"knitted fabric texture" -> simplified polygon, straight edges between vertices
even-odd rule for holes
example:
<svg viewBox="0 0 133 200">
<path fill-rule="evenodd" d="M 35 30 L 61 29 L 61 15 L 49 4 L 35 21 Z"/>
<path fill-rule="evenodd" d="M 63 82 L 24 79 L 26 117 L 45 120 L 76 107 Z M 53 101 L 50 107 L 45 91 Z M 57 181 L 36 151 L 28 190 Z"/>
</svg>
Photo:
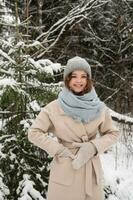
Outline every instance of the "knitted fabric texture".
<svg viewBox="0 0 133 200">
<path fill-rule="evenodd" d="M 87 123 L 90 121 L 91 121 L 98 117 L 101 113 L 101 111 L 103 107 L 105 104 L 101 101 L 100 100 L 97 95 L 94 88 L 89 92 L 81 96 L 76 95 L 74 94 L 69 90 L 65 87 L 64 87 L 62 91 L 59 93 L 58 100 L 61 107 L 66 114 L 76 120 L 79 121 Z"/>
<path fill-rule="evenodd" d="M 64 70 L 64 81 L 66 77 L 72 72 L 76 70 L 82 70 L 86 72 L 89 76 L 90 80 L 91 78 L 91 68 L 87 61 L 84 59 L 78 56 L 76 56 L 68 60 L 67 64 Z"/>
</svg>

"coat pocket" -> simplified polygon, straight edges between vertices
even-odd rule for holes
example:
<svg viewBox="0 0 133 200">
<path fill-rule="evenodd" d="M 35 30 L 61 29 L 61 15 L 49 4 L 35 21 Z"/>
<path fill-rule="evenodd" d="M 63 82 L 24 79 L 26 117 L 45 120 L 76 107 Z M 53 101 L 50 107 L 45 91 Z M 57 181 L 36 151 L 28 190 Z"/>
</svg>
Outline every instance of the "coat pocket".
<svg viewBox="0 0 133 200">
<path fill-rule="evenodd" d="M 52 162 L 51 164 L 50 177 L 50 181 L 52 181 L 52 182 L 68 186 L 71 185 L 72 185 L 73 180 L 74 176 L 74 169 L 72 167 L 71 162 L 72 162 L 70 158 L 61 157 L 59 158 L 60 157 L 55 157 Z"/>
</svg>

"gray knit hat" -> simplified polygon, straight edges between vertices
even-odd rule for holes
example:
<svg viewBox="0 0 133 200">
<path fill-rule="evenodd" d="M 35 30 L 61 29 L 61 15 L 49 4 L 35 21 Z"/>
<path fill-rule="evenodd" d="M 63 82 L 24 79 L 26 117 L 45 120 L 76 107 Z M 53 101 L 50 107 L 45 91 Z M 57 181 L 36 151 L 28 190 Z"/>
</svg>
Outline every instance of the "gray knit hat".
<svg viewBox="0 0 133 200">
<path fill-rule="evenodd" d="M 89 76 L 91 80 L 91 68 L 87 61 L 85 59 L 78 56 L 76 56 L 68 60 L 67 64 L 64 70 L 64 81 L 66 77 L 72 72 L 76 70 L 84 70 Z"/>
</svg>

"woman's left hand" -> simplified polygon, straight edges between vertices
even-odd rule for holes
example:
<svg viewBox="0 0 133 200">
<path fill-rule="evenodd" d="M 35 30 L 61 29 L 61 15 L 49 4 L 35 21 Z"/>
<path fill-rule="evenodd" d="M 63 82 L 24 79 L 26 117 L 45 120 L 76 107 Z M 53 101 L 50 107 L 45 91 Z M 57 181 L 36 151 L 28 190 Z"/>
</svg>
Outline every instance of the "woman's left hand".
<svg viewBox="0 0 133 200">
<path fill-rule="evenodd" d="M 75 147 L 79 147 L 79 150 L 76 157 L 72 162 L 72 165 L 74 169 L 78 169 L 80 168 L 90 160 L 97 152 L 96 148 L 93 143 L 89 142 L 79 143 L 74 142 L 73 145 Z"/>
</svg>

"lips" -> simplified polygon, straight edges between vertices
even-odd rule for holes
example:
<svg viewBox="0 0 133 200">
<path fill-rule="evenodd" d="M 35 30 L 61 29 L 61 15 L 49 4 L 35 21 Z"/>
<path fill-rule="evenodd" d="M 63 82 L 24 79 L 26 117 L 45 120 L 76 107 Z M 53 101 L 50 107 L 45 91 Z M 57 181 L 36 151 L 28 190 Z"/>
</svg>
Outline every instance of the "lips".
<svg viewBox="0 0 133 200">
<path fill-rule="evenodd" d="M 74 84 L 74 86 L 78 87 L 82 87 L 84 85 L 78 84 Z"/>
<path fill-rule="evenodd" d="M 76 84 L 74 85 L 81 86 L 82 86 L 82 84 Z"/>
</svg>

